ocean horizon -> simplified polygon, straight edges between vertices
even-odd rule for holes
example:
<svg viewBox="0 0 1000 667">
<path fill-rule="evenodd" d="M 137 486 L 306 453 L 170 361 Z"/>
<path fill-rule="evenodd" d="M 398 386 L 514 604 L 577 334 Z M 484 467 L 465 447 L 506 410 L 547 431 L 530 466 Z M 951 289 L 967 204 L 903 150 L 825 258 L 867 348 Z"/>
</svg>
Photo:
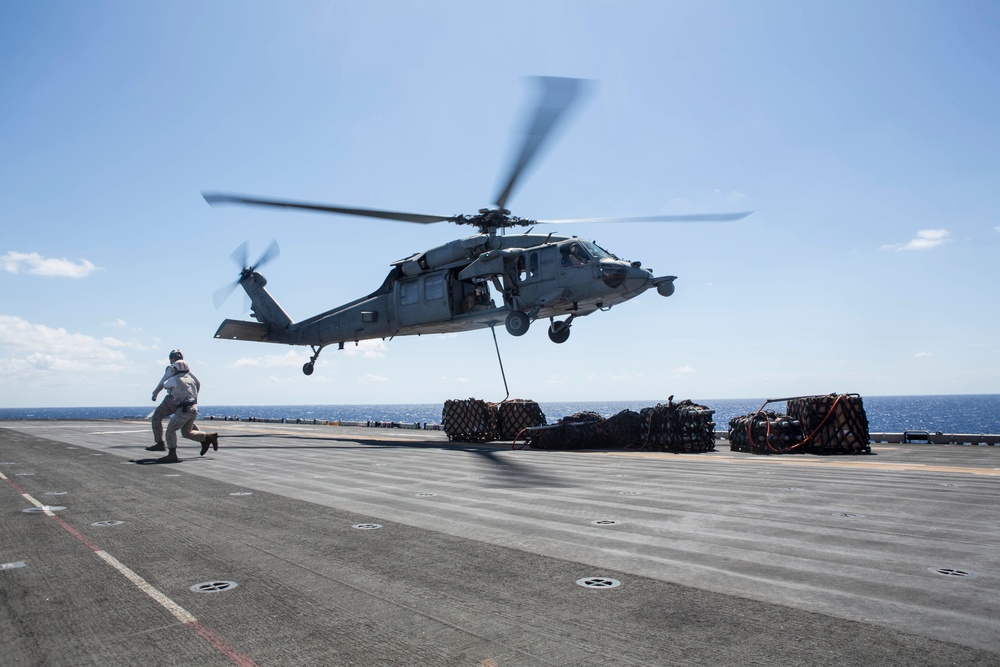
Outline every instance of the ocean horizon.
<svg viewBox="0 0 1000 667">
<path fill-rule="evenodd" d="M 923 430 L 946 433 L 1000 434 L 1000 394 L 972 394 L 965 395 L 862 396 L 871 432 L 901 432 L 907 430 Z M 199 405 L 199 420 L 225 418 L 348 421 L 366 421 L 432 424 L 440 423 L 443 403 L 415 404 L 357 404 L 275 405 Z M 155 405 L 150 403 L 141 406 L 13 408 L 0 408 L 0 420 L 103 420 L 147 417 Z M 607 418 L 625 409 L 638 411 L 667 401 L 661 400 L 538 402 L 548 422 L 553 423 L 565 416 L 584 411 L 595 412 Z M 691 399 L 697 403 L 715 410 L 716 430 L 727 430 L 729 420 L 762 409 L 767 398 L 743 399 Z M 784 413 L 787 404 L 780 401 L 768 404 L 765 409 Z"/>
</svg>

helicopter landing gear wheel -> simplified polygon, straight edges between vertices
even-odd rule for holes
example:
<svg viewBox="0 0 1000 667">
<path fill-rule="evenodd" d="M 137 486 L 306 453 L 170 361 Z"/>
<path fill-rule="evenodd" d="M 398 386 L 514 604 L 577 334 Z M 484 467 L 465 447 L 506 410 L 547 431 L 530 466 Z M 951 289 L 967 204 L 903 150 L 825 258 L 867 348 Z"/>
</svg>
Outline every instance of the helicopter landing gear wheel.
<svg viewBox="0 0 1000 667">
<path fill-rule="evenodd" d="M 570 333 L 570 325 L 565 322 L 561 322 L 553 321 L 548 330 L 548 336 L 553 343 L 561 344 L 566 342 L 568 340 Z"/>
<path fill-rule="evenodd" d="M 520 310 L 514 310 L 509 313 L 505 323 L 508 333 L 514 336 L 519 336 L 523 335 L 527 332 L 530 322 L 527 314 Z"/>
<path fill-rule="evenodd" d="M 314 353 L 306 364 L 303 365 L 302 371 L 307 377 L 313 374 L 315 366 L 315 362 L 317 361 L 318 357 L 324 346 L 317 346 L 314 345 L 310 346 Z"/>
</svg>

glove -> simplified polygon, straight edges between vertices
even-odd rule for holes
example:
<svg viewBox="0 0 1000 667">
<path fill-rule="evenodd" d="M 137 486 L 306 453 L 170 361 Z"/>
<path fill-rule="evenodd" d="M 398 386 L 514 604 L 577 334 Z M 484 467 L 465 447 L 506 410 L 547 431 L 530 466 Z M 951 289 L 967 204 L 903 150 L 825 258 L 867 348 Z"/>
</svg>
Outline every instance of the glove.
<svg viewBox="0 0 1000 667">
<path fill-rule="evenodd" d="M 156 402 L 157 398 L 157 395 L 153 393 L 151 401 Z"/>
</svg>

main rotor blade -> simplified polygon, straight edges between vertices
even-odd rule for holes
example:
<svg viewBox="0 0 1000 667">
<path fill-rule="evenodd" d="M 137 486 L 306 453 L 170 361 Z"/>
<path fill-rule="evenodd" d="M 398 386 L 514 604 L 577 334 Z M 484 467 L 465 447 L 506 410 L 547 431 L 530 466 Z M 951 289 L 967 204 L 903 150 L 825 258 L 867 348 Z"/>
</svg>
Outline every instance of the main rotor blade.
<svg viewBox="0 0 1000 667">
<path fill-rule="evenodd" d="M 511 166 L 509 177 L 496 199 L 496 206 L 501 210 L 506 209 L 506 202 L 510 196 L 520 176 L 530 164 L 556 125 L 565 114 L 579 94 L 586 81 L 578 79 L 551 77 L 532 77 L 541 86 L 541 97 L 534 113 L 534 117 L 527 126 L 525 137 L 518 156 Z"/>
<path fill-rule="evenodd" d="M 638 222 L 723 222 L 740 220 L 750 215 L 752 211 L 746 212 L 709 214 L 677 215 L 666 215 L 631 217 L 594 218 L 584 218 L 549 220 L 536 220 L 540 224 L 592 223 L 615 223 Z"/>
<path fill-rule="evenodd" d="M 451 220 L 454 216 L 440 216 L 378 210 L 374 209 L 352 208 L 316 203 L 276 199 L 269 199 L 219 193 L 202 193 L 204 198 L 210 205 L 225 204 L 241 204 L 246 205 L 296 209 L 320 212 L 369 217 L 424 224 L 428 224 Z"/>
</svg>

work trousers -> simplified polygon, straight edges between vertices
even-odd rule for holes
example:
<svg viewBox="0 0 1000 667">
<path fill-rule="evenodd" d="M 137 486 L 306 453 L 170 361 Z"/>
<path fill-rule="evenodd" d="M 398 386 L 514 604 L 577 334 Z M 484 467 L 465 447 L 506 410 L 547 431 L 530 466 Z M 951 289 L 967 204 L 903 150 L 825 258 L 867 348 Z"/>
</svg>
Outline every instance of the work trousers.
<svg viewBox="0 0 1000 667">
<path fill-rule="evenodd" d="M 188 408 L 186 413 L 181 409 L 176 410 L 168 423 L 166 431 L 166 447 L 171 450 L 176 449 L 177 445 L 177 431 L 179 430 L 184 438 L 202 442 L 207 438 L 207 434 L 200 431 L 195 423 L 198 413 L 197 406 L 193 405 Z"/>
<path fill-rule="evenodd" d="M 154 444 L 163 443 L 163 429 L 162 420 L 174 413 L 177 409 L 177 402 L 168 395 L 155 409 L 151 417 L 151 424 L 154 437 Z"/>
</svg>

